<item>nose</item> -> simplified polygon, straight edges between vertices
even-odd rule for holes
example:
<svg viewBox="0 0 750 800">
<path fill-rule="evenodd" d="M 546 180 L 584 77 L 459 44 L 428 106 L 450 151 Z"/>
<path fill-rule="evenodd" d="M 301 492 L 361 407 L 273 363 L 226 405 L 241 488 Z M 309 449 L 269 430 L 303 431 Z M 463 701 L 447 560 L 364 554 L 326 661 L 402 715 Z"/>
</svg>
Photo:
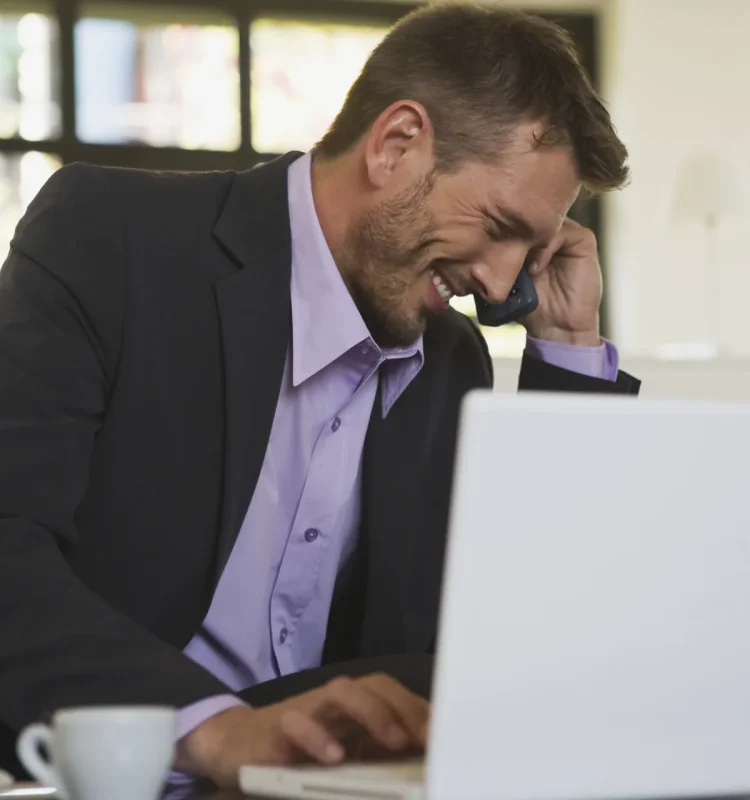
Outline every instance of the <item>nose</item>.
<svg viewBox="0 0 750 800">
<path fill-rule="evenodd" d="M 496 246 L 484 254 L 483 258 L 475 263 L 470 270 L 475 286 L 475 290 L 486 302 L 495 304 L 504 302 L 510 293 L 528 254 L 528 249 L 522 246 L 511 248 L 506 244 Z"/>
</svg>

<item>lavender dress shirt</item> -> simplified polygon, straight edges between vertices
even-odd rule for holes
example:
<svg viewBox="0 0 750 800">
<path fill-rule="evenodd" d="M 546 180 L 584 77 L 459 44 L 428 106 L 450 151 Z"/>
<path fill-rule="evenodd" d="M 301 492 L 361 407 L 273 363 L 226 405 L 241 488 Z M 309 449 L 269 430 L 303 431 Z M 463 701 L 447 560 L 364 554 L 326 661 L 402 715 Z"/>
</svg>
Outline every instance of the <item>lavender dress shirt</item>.
<svg viewBox="0 0 750 800">
<path fill-rule="evenodd" d="M 379 374 L 383 384 L 382 411 L 384 417 L 423 366 L 422 339 L 404 349 L 382 349 L 374 342 L 344 284 L 328 248 L 315 211 L 311 182 L 311 153 L 295 161 L 287 171 L 292 250 L 291 292 L 292 336 L 268 447 L 251 504 L 202 626 L 183 652 L 228 685 L 228 693 L 194 703 L 178 712 L 178 740 L 208 718 L 242 702 L 231 692 L 320 664 L 333 589 L 338 570 L 356 545 L 360 505 L 361 460 L 365 435 L 375 400 Z M 616 380 L 619 354 L 610 342 L 593 349 L 528 340 L 527 353 L 555 365 L 590 376 Z"/>
</svg>

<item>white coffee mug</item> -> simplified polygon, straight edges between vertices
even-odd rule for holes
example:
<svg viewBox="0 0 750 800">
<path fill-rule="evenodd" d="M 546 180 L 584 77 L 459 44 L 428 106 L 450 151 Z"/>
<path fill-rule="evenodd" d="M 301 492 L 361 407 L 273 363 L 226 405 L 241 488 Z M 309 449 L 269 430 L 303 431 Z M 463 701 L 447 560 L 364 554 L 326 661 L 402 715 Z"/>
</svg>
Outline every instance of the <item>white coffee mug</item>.
<svg viewBox="0 0 750 800">
<path fill-rule="evenodd" d="M 176 724 L 175 710 L 167 707 L 124 706 L 64 709 L 54 714 L 51 727 L 40 723 L 29 725 L 20 735 L 17 744 L 17 753 L 24 766 L 39 782 L 56 788 L 58 795 L 67 800 L 157 800 L 165 782 L 173 759 Z M 50 760 L 45 760 L 40 751 L 42 744 L 46 749 Z"/>
</svg>

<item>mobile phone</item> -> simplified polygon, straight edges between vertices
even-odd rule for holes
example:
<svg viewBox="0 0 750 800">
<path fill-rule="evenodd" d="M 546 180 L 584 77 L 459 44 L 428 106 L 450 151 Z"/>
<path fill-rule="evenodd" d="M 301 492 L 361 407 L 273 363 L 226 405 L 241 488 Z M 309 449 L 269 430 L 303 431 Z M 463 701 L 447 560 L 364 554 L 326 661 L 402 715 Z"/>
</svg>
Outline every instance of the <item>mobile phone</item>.
<svg viewBox="0 0 750 800">
<path fill-rule="evenodd" d="M 514 285 L 505 301 L 497 304 L 488 303 L 478 294 L 474 294 L 475 304 L 479 325 L 497 327 L 517 320 L 534 311 L 538 306 L 538 298 L 532 278 L 525 263 Z"/>
</svg>

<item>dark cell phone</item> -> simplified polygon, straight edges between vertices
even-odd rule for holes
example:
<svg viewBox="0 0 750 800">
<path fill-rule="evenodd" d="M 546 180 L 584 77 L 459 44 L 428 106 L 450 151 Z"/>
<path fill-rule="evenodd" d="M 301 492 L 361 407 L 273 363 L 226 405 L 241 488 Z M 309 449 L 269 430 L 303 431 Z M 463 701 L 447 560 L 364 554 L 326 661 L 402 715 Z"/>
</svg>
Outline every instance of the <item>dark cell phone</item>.
<svg viewBox="0 0 750 800">
<path fill-rule="evenodd" d="M 534 311 L 538 306 L 538 298 L 532 278 L 525 264 L 505 302 L 497 304 L 492 304 L 485 301 L 476 293 L 474 296 L 478 322 L 484 326 L 497 327 L 517 320 Z"/>
</svg>

